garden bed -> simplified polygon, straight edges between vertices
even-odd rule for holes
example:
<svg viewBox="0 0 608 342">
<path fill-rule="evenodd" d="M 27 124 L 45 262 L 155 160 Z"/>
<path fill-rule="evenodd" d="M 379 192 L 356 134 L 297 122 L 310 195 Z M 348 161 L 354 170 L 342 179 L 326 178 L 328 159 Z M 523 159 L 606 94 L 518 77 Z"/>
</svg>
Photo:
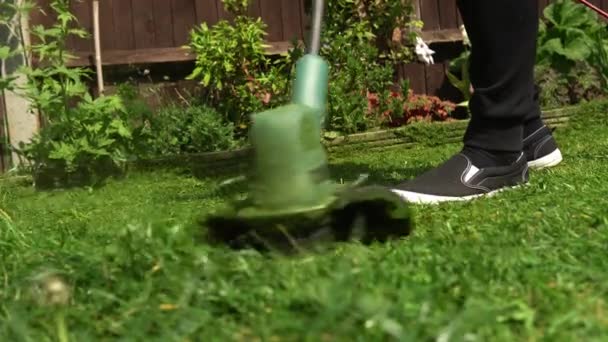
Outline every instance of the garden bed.
<svg viewBox="0 0 608 342">
<path fill-rule="evenodd" d="M 407 149 L 417 146 L 434 146 L 452 143 L 460 141 L 468 124 L 468 120 L 457 120 L 459 121 L 424 123 L 417 123 L 398 128 L 380 130 L 349 135 L 336 136 L 331 138 L 325 137 L 323 142 L 326 147 L 330 157 L 359 150 L 376 151 L 395 149 Z M 134 166 L 137 168 L 152 169 L 160 167 L 182 167 L 189 168 L 198 175 L 209 175 L 234 172 L 246 169 L 251 157 L 252 148 L 246 147 L 238 150 L 218 152 L 169 156 L 153 159 L 137 161 Z M 578 107 L 574 106 L 543 111 L 543 117 L 548 126 L 556 128 L 565 126 Z"/>
</svg>

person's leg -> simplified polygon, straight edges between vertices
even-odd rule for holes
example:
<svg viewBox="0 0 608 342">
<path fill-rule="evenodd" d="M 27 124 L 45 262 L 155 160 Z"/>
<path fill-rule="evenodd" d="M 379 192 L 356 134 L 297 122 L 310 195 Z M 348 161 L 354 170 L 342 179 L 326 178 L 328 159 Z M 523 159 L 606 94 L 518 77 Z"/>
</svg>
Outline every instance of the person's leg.
<svg viewBox="0 0 608 342">
<path fill-rule="evenodd" d="M 524 128 L 523 133 L 524 139 L 540 129 L 545 125 L 541 117 L 541 110 L 539 102 L 540 90 L 536 85 L 534 88 L 533 97 L 534 105 L 533 109 L 527 114 L 524 120 Z"/>
<path fill-rule="evenodd" d="M 458 0 L 459 9 L 472 43 L 473 48 L 471 72 L 473 85 L 476 91 L 471 102 L 472 120 L 464 139 L 465 146 L 464 153 L 468 155 L 478 167 L 507 164 L 513 160 L 515 153 L 523 148 L 530 167 L 539 168 L 556 165 L 561 162 L 562 157 L 550 130 L 543 124 L 539 102 L 539 91 L 534 82 L 534 67 L 538 27 L 538 2 L 517 0 L 507 1 Z M 514 17 L 514 13 L 521 13 L 519 18 Z M 492 65 L 487 61 L 496 61 Z M 522 137 L 518 136 L 521 128 Z M 503 12 L 504 16 L 496 15 Z"/>
<path fill-rule="evenodd" d="M 538 2 L 527 0 L 459 0 L 458 5 L 472 45 L 471 64 L 471 81 L 475 91 L 470 102 L 472 117 L 464 138 L 464 149 L 443 164 L 413 180 L 397 186 L 394 190 L 405 199 L 418 202 L 432 202 L 467 199 L 483 195 L 528 181 L 528 168 L 526 158 L 523 153 L 524 127 L 525 118 L 536 108 L 534 101 L 534 70 L 538 24 Z"/>
<path fill-rule="evenodd" d="M 525 117 L 523 129 L 524 137 L 523 144 L 524 152 L 528 161 L 528 166 L 532 169 L 540 169 L 555 166 L 561 163 L 562 159 L 562 155 L 555 140 L 552 135 L 552 131 L 545 125 L 541 117 L 541 110 L 539 102 L 540 90 L 535 86 L 534 97 L 535 108 Z"/>
<path fill-rule="evenodd" d="M 526 0 L 459 0 L 458 5 L 472 45 L 471 64 L 471 81 L 475 91 L 470 102 L 471 120 L 464 138 L 465 151 L 482 152 L 482 155 L 497 156 L 485 160 L 472 153 L 471 159 L 479 159 L 479 167 L 491 166 L 492 162 L 504 165 L 511 163 L 523 148 L 523 127 L 526 116 L 535 110 L 534 96 L 534 69 L 538 28 L 538 2 Z"/>
</svg>

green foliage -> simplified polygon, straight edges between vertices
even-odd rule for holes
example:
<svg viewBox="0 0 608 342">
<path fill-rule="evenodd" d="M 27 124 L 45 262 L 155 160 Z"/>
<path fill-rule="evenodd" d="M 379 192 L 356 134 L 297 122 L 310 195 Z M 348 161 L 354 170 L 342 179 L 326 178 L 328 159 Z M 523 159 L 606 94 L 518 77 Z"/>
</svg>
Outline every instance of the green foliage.
<svg viewBox="0 0 608 342">
<path fill-rule="evenodd" d="M 451 84 L 460 92 L 464 99 L 464 103 L 460 105 L 466 106 L 472 97 L 470 73 L 470 50 L 467 49 L 457 58 L 451 61 L 450 62 L 450 66 L 446 73 L 446 75 Z"/>
<path fill-rule="evenodd" d="M 381 123 L 385 126 L 394 127 L 398 127 L 421 121 L 427 122 L 436 121 L 444 121 L 448 120 L 456 105 L 448 101 L 443 101 L 437 97 L 425 95 L 418 95 L 406 87 L 402 86 L 401 92 L 392 91 L 387 99 L 382 99 L 379 94 L 369 93 L 368 100 L 369 112 L 376 113 L 375 115 L 382 117 Z M 386 101 L 384 104 L 382 100 Z"/>
<path fill-rule="evenodd" d="M 34 5 L 29 1 L 24 0 L 19 2 L 2 0 L 0 3 L 0 29 L 3 39 L 0 43 L 0 92 L 5 91 L 12 91 L 16 88 L 14 83 L 17 77 L 8 66 L 17 58 L 21 58 L 24 63 L 23 53 L 25 53 L 21 39 L 21 30 L 22 32 L 21 20 L 22 16 L 27 15 Z"/>
<path fill-rule="evenodd" d="M 321 54 L 330 64 L 329 104 L 327 118 L 327 130 L 345 133 L 354 133 L 368 130 L 380 126 L 383 120 L 382 114 L 389 104 L 390 88 L 393 84 L 395 65 L 413 60 L 412 46 L 416 36 L 413 29 L 420 24 L 413 19 L 413 8 L 410 1 L 368 1 L 336 0 L 327 2 L 326 20 L 323 33 L 323 42 Z M 370 109 L 367 96 L 371 93 L 378 97 L 379 106 Z"/>
<path fill-rule="evenodd" d="M 150 154 L 150 141 L 156 138 L 150 133 L 149 124 L 154 117 L 154 112 L 150 106 L 144 101 L 137 87 L 129 82 L 118 84 L 115 95 L 120 98 L 124 107 L 124 111 L 129 114 L 127 118 L 129 126 L 132 128 L 132 146 L 129 152 L 136 158 L 144 158 Z"/>
<path fill-rule="evenodd" d="M 31 34 L 39 43 L 32 45 L 30 53 L 39 64 L 36 68 L 25 67 L 22 71 L 27 78 L 27 83 L 22 90 L 22 94 L 31 102 L 33 112 L 38 112 L 43 120 L 42 128 L 28 144 L 21 144 L 17 149 L 21 156 L 29 161 L 35 176 L 52 172 L 54 178 L 84 177 L 85 182 L 96 182 L 124 168 L 132 150 L 134 133 L 129 121 L 129 114 L 118 96 L 110 96 L 93 99 L 89 93 L 85 80 L 89 78 L 89 72 L 83 68 L 68 68 L 67 63 L 71 57 L 66 50 L 66 42 L 72 37 L 87 37 L 87 32 L 76 27 L 76 18 L 69 12 L 70 0 L 53 0 L 50 5 L 57 17 L 56 21 L 49 29 L 39 25 L 32 28 Z"/>
<path fill-rule="evenodd" d="M 544 9 L 544 20 L 541 24 L 538 40 L 538 53 L 537 60 L 539 64 L 545 64 L 565 74 L 571 70 L 577 62 L 588 61 L 594 51 L 596 33 L 604 32 L 605 28 L 598 19 L 596 14 L 582 5 L 572 0 L 556 0 Z"/>
<path fill-rule="evenodd" d="M 330 62 L 331 70 L 327 129 L 345 132 L 358 132 L 378 125 L 378 116 L 368 114 L 366 92 L 378 92 L 388 96 L 388 88 L 393 79 L 393 63 L 403 63 L 413 58 L 411 46 L 415 38 L 414 29 L 420 24 L 413 20 L 413 7 L 410 1 L 361 1 L 337 0 L 328 2 L 327 6 L 321 55 Z M 236 16 L 232 22 L 221 21 L 210 28 L 205 23 L 191 32 L 189 47 L 197 54 L 196 66 L 189 78 L 199 80 L 209 91 L 209 104 L 227 117 L 228 121 L 233 122 L 241 135 L 248 126 L 249 114 L 261 111 L 289 101 L 294 62 L 305 52 L 295 44 L 288 54 L 273 60 L 265 54 L 266 25 L 258 18 L 254 19 L 244 15 L 249 2 L 241 0 L 223 0 L 225 8 Z"/>
<path fill-rule="evenodd" d="M 329 0 L 327 4 L 324 32 L 325 39 L 328 43 L 345 32 L 353 30 L 373 40 L 374 45 L 380 49 L 378 57 L 393 63 L 404 63 L 414 59 L 412 47 L 415 43 L 416 35 L 415 30 L 422 27 L 422 22 L 416 20 L 413 2 L 409 0 L 376 0 L 372 1 L 362 0 Z M 365 26 L 365 33 L 358 30 L 361 26 Z"/>
<path fill-rule="evenodd" d="M 237 146 L 237 142 L 234 137 L 234 127 L 231 122 L 226 123 L 217 111 L 205 105 L 196 103 L 183 105 L 177 104 L 171 104 L 160 109 L 148 122 L 147 133 L 149 140 L 147 139 L 148 153 L 157 156 L 190 153 L 213 152 L 223 150 L 229 150 Z"/>
<path fill-rule="evenodd" d="M 446 70 L 446 75 L 451 84 L 460 92 L 464 100 L 465 101 L 458 106 L 468 107 L 468 103 L 472 97 L 470 73 L 471 44 L 465 35 L 464 44 L 464 50 L 459 56 L 451 61 L 448 70 Z M 466 30 L 462 29 L 463 33 L 466 34 Z"/>
<path fill-rule="evenodd" d="M 146 119 L 152 116 L 153 112 L 149 105 L 143 100 L 136 86 L 135 86 L 127 82 L 119 84 L 116 91 L 116 95 L 120 97 L 127 111 L 130 113 L 136 114 L 134 118 L 141 118 Z"/>
<path fill-rule="evenodd" d="M 262 22 L 261 18 L 254 19 L 239 15 L 235 20 L 234 25 L 227 21 L 222 21 L 209 28 L 205 22 L 191 32 L 190 46 L 197 56 L 196 67 L 189 78 L 201 80 L 202 85 L 209 86 L 215 90 L 217 97 L 225 88 L 230 88 L 240 81 L 245 81 L 250 71 L 259 69 L 267 64 L 268 60 L 264 53 L 264 41 L 266 25 Z"/>
<path fill-rule="evenodd" d="M 266 24 L 259 18 L 252 18 L 245 15 L 238 9 L 242 5 L 246 5 L 246 1 L 225 1 L 226 8 L 235 11 L 234 23 L 224 20 L 209 28 L 205 22 L 191 32 L 189 46 L 196 55 L 196 63 L 195 68 L 188 78 L 198 80 L 209 92 L 208 102 L 222 113 L 242 131 L 248 127 L 249 115 L 283 102 L 287 99 L 292 61 L 288 55 L 274 61 L 265 54 Z"/>
<path fill-rule="evenodd" d="M 599 74 L 601 78 L 604 89 L 608 91 L 608 40 L 604 31 L 597 31 L 594 36 L 594 52 L 592 55 L 591 63 Z"/>
<path fill-rule="evenodd" d="M 94 100 L 88 95 L 83 95 L 77 106 L 68 109 L 59 116 L 57 115 L 35 135 L 30 144 L 21 144 L 20 153 L 31 162 L 34 174 L 38 177 L 51 172 L 52 177 L 59 177 L 58 186 L 64 185 L 63 180 L 70 184 L 69 174 L 79 178 L 79 186 L 91 182 L 96 183 L 108 176 L 118 173 L 126 166 L 132 146 L 133 133 L 126 120 L 128 114 L 118 97 L 102 97 Z M 39 186 L 45 187 L 51 185 L 39 179 Z"/>
<path fill-rule="evenodd" d="M 574 104 L 580 101 L 603 95 L 608 92 L 608 62 L 606 46 L 608 42 L 608 34 L 605 27 L 594 12 L 582 5 L 572 0 L 555 0 L 544 11 L 544 19 L 541 24 L 538 40 L 536 80 L 541 89 L 541 105 L 553 106 Z"/>
<path fill-rule="evenodd" d="M 602 86 L 602 77 L 595 68 L 586 63 L 581 63 L 576 64 L 569 72 L 569 77 L 566 77 L 558 71 L 546 65 L 537 65 L 535 70 L 536 78 L 536 82 L 540 90 L 539 100 L 541 107 L 548 108 L 554 108 L 572 105 L 602 97 L 606 95 L 606 90 Z"/>
<path fill-rule="evenodd" d="M 369 23 L 361 22 L 336 36 L 329 42 L 323 46 L 321 53 L 327 58 L 331 66 L 327 118 L 327 129 L 331 131 L 337 131 L 345 133 L 353 133 L 367 130 L 379 124 L 378 112 L 370 113 L 368 109 L 367 98 L 368 92 L 378 93 L 386 99 L 388 95 L 388 89 L 392 83 L 393 70 L 391 66 L 381 64 L 378 60 L 378 50 L 374 45 L 372 37 L 369 33 Z"/>
<path fill-rule="evenodd" d="M 226 11 L 240 16 L 246 14 L 247 9 L 251 2 L 250 0 L 222 0 L 223 5 Z"/>
</svg>

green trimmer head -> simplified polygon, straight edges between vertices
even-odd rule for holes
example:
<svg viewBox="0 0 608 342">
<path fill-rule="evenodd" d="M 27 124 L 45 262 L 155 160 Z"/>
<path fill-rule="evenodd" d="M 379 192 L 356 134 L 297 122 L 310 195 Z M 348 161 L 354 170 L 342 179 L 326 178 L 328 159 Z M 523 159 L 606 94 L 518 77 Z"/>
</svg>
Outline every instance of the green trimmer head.
<svg viewBox="0 0 608 342">
<path fill-rule="evenodd" d="M 390 238 L 408 235 L 413 227 L 409 208 L 398 196 L 387 189 L 377 186 L 362 186 L 360 181 L 349 184 L 337 184 L 331 180 L 325 150 L 321 142 L 321 131 L 325 116 L 328 87 L 329 68 L 327 62 L 319 56 L 320 35 L 323 12 L 323 0 L 315 0 L 311 40 L 308 53 L 297 62 L 291 104 L 253 115 L 249 136 L 254 152 L 252 174 L 249 180 L 249 192 L 245 199 L 235 201 L 227 209 L 204 218 L 209 239 L 214 242 L 226 243 L 235 247 L 258 247 L 276 249 L 306 247 L 325 241 L 329 242 L 356 239 L 364 242 L 383 241 Z"/>
</svg>

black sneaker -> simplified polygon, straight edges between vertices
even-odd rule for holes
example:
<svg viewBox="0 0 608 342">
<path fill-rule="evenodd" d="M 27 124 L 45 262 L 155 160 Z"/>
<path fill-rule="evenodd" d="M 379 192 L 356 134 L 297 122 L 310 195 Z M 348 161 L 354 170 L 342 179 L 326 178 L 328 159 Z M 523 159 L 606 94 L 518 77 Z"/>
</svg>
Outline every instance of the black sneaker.
<svg viewBox="0 0 608 342">
<path fill-rule="evenodd" d="M 525 152 L 529 167 L 536 170 L 555 166 L 561 163 L 563 159 L 562 155 L 552 134 L 552 131 L 546 126 L 544 126 L 539 129 L 524 139 L 524 152 Z"/>
<path fill-rule="evenodd" d="M 484 168 L 480 169 L 474 166 L 469 158 L 461 152 L 439 166 L 410 181 L 397 186 L 391 189 L 407 202 L 426 204 L 431 204 L 449 201 L 464 201 L 473 199 L 483 196 L 491 195 L 508 188 L 517 186 L 528 182 L 528 164 L 524 153 L 512 164 L 508 166 Z"/>
</svg>

